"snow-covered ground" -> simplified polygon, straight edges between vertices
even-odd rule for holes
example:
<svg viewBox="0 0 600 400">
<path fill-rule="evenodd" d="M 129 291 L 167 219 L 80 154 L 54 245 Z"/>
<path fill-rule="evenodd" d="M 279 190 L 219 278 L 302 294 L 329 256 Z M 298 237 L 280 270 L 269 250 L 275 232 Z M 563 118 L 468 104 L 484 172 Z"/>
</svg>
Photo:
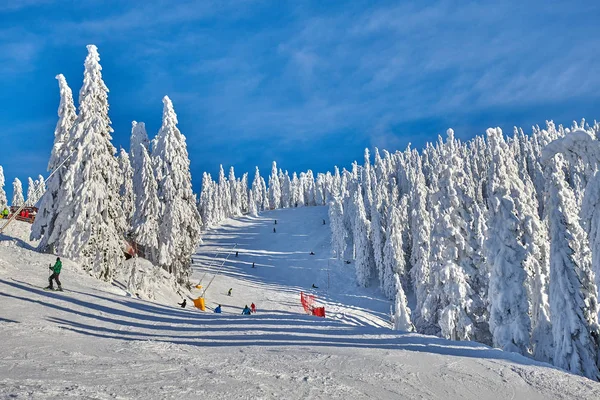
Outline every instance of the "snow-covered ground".
<svg viewBox="0 0 600 400">
<path fill-rule="evenodd" d="M 236 242 L 240 256 L 231 255 L 206 292 L 207 305 L 223 304 L 223 315 L 176 307 L 174 299 L 158 299 L 171 305 L 147 302 L 127 295 L 124 289 L 92 279 L 67 260 L 61 278 L 67 292 L 45 292 L 47 266 L 55 257 L 34 252 L 26 237 L 26 224 L 16 228 L 0 238 L 0 397 L 44 399 L 85 398 L 147 399 L 216 398 L 312 398 L 537 399 L 600 399 L 600 384 L 530 360 L 474 343 L 445 341 L 439 338 L 393 332 L 386 328 L 389 303 L 372 289 L 361 289 L 354 286 L 351 266 L 329 262 L 328 227 L 321 224 L 327 209 L 320 207 L 265 212 L 260 218 L 240 218 L 208 233 L 195 259 L 197 266 L 192 280 L 207 286 L 217 268 L 203 266 L 221 249 L 230 249 Z M 299 290 L 310 291 L 313 283 L 320 287 L 315 292 L 331 318 L 321 319 L 303 314 L 299 301 Z M 239 315 L 242 305 L 255 301 L 260 312 L 248 317 Z M 225 294 L 230 287 L 234 290 L 231 298 Z M 279 221 L 273 234 L 273 220 Z M 217 259 L 226 259 L 222 252 Z"/>
</svg>

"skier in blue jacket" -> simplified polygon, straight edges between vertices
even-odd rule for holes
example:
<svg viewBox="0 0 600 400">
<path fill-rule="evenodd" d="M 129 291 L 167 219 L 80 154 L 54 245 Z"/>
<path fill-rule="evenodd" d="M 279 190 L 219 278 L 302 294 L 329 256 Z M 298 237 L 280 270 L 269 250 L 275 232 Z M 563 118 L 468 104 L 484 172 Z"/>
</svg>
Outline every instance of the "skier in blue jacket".
<svg viewBox="0 0 600 400">
<path fill-rule="evenodd" d="M 251 310 L 246 304 L 245 307 L 242 312 L 243 315 L 249 315 L 251 314 Z"/>
</svg>

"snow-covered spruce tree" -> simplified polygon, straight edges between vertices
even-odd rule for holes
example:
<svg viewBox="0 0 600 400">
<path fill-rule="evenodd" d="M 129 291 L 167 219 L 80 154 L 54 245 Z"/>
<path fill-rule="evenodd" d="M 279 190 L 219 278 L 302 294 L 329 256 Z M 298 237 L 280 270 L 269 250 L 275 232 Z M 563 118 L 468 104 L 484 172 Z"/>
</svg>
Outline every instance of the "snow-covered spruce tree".
<svg viewBox="0 0 600 400">
<path fill-rule="evenodd" d="M 192 190 L 190 166 L 185 137 L 176 126 L 178 122 L 171 100 L 166 96 L 162 99 L 164 104 L 162 126 L 156 138 L 153 155 L 158 187 L 158 196 L 161 203 L 161 213 L 159 223 L 159 262 L 160 266 L 175 276 L 179 283 L 184 283 L 188 281 L 191 263 L 191 256 L 200 241 L 200 229 L 201 225 L 200 216 L 196 206 L 196 197 Z"/>
<path fill-rule="evenodd" d="M 125 222 L 119 194 L 120 174 L 118 162 L 115 156 L 116 150 L 111 142 L 111 122 L 108 116 L 108 90 L 102 79 L 100 59 L 96 46 L 88 45 L 88 55 L 85 61 L 84 79 L 79 98 L 79 112 L 69 137 L 75 142 L 70 147 L 74 154 L 70 157 L 64 180 L 57 193 L 58 204 L 54 223 L 47 231 L 50 235 L 46 243 L 58 254 L 78 261 L 82 268 L 105 280 L 111 280 L 116 270 L 121 266 L 123 258 L 122 246 L 125 229 Z"/>
<path fill-rule="evenodd" d="M 0 167 L 0 206 L 1 210 L 0 211 L 4 209 L 8 204 L 5 189 L 4 191 L 5 183 L 5 179 L 3 169 L 1 165 Z"/>
<path fill-rule="evenodd" d="M 219 179 L 218 184 L 219 188 L 220 212 L 220 220 L 224 220 L 231 215 L 231 201 L 228 181 L 225 176 L 224 169 L 222 165 L 220 165 Z"/>
<path fill-rule="evenodd" d="M 600 142 L 594 138 L 595 134 L 591 131 L 585 131 L 580 129 L 576 129 L 568 134 L 564 137 L 553 142 L 546 146 L 544 150 L 544 156 L 548 157 L 555 154 L 560 153 L 567 157 L 569 161 L 574 160 L 581 160 L 589 169 L 588 173 L 590 177 L 587 184 L 580 214 L 580 220 L 583 227 L 588 235 L 590 246 L 592 253 L 592 269 L 595 275 L 596 281 L 596 285 L 600 290 L 600 174 L 598 174 L 598 168 L 600 165 Z"/>
<path fill-rule="evenodd" d="M 334 197 L 329 207 L 329 214 L 332 249 L 337 259 L 343 260 L 346 248 L 347 232 L 344 223 L 344 212 L 342 202 L 338 197 Z"/>
<path fill-rule="evenodd" d="M 519 179 L 514 161 L 499 129 L 488 129 L 488 141 L 491 147 L 492 156 L 490 170 L 491 196 L 489 200 L 489 221 L 488 236 L 485 244 L 490 272 L 488 299 L 490 311 L 489 327 L 493 337 L 494 346 L 505 350 L 522 354 L 529 354 L 531 326 L 527 293 L 525 288 L 526 278 L 524 263 L 527 255 L 526 250 L 521 241 L 522 236 L 514 202 L 510 192 L 513 181 Z"/>
<path fill-rule="evenodd" d="M 416 300 L 416 304 L 412 316 L 416 330 L 421 333 L 425 333 L 435 331 L 433 326 L 428 325 L 428 322 L 433 320 L 432 315 L 438 311 L 425 308 L 427 296 L 430 290 L 433 290 L 430 275 L 431 217 L 427 209 L 428 191 L 419 160 L 413 173 L 415 175 L 411 178 L 412 186 L 410 193 L 411 205 L 412 212 L 410 217 L 411 227 L 413 234 L 413 251 L 411 254 L 411 262 L 413 266 L 411 273 Z"/>
<path fill-rule="evenodd" d="M 202 187 L 198 207 L 201 218 L 202 224 L 203 229 L 208 229 L 212 225 L 213 219 L 212 187 L 212 180 L 210 176 L 207 172 L 203 172 Z"/>
<path fill-rule="evenodd" d="M 15 178 L 13 182 L 13 196 L 12 200 L 11 205 L 15 207 L 18 207 L 24 204 L 25 200 L 23 194 L 23 190 L 21 181 L 17 178 Z"/>
<path fill-rule="evenodd" d="M 392 322 L 394 330 L 405 331 L 409 332 L 415 330 L 411 322 L 411 313 L 408 304 L 404 289 L 403 289 L 400 278 L 397 273 L 394 275 L 395 291 L 396 295 L 394 303 L 394 312 L 392 316 Z"/>
<path fill-rule="evenodd" d="M 380 287 L 386 294 L 384 280 L 385 275 L 384 258 L 384 247 L 386 243 L 386 234 L 385 230 L 386 226 L 385 222 L 382 223 L 382 219 L 386 219 L 387 215 L 385 208 L 387 205 L 387 190 L 383 182 L 378 181 L 375 187 L 372 202 L 371 220 L 372 238 L 372 243 L 374 255 L 374 259 L 377 273 L 379 280 Z"/>
<path fill-rule="evenodd" d="M 305 205 L 310 206 L 316 206 L 316 199 L 315 182 L 313 172 L 310 170 L 308 170 L 305 175 Z"/>
<path fill-rule="evenodd" d="M 139 178 L 141 176 L 142 164 L 143 160 L 142 147 L 146 148 L 146 153 L 150 154 L 150 142 L 143 122 L 132 121 L 132 129 L 130 139 L 130 149 L 129 156 L 131 167 L 133 171 L 133 177 L 137 176 Z M 139 194 L 137 190 L 143 188 L 137 186 L 137 183 L 141 183 L 138 178 L 137 182 L 134 177 L 133 188 L 135 197 Z"/>
<path fill-rule="evenodd" d="M 268 193 L 266 183 L 263 177 L 260 177 L 260 187 L 262 202 L 261 209 L 264 210 L 269 210 L 270 208 Z"/>
<path fill-rule="evenodd" d="M 239 190 L 240 181 L 236 179 L 233 165 L 230 168 L 228 181 L 231 203 L 231 208 L 232 216 L 239 216 L 242 214 L 241 207 L 241 198 Z"/>
<path fill-rule="evenodd" d="M 34 181 L 31 177 L 28 177 L 28 182 L 27 195 L 25 203 L 29 206 L 34 206 L 36 203 L 36 185 Z"/>
<path fill-rule="evenodd" d="M 292 190 L 291 191 L 292 207 L 304 206 L 304 192 L 302 188 L 301 183 L 295 171 L 292 176 L 291 185 Z"/>
<path fill-rule="evenodd" d="M 372 249 L 370 242 L 370 221 L 367 220 L 361 190 L 354 192 L 353 200 L 354 206 L 356 210 L 353 237 L 355 250 L 355 269 L 357 282 L 360 286 L 367 287 L 374 271 L 374 263 Z"/>
<path fill-rule="evenodd" d="M 43 195 L 46 191 L 46 183 L 44 178 L 42 175 L 38 175 L 38 179 L 35 181 L 37 196 L 36 202 L 40 200 Z"/>
<path fill-rule="evenodd" d="M 160 204 L 157 194 L 158 189 L 153 170 L 153 164 L 146 147 L 143 143 L 138 143 L 139 149 L 136 153 L 139 161 L 139 170 L 135 172 L 133 179 L 136 184 L 136 191 L 134 213 L 132 220 L 132 236 L 138 245 L 143 246 L 145 258 L 154 264 L 158 264 L 158 247 Z"/>
<path fill-rule="evenodd" d="M 281 192 L 281 208 L 289 208 L 291 201 L 291 183 L 290 178 L 286 170 L 284 174 L 280 169 L 279 177 Z"/>
<path fill-rule="evenodd" d="M 427 318 L 424 325 L 440 327 L 438 333 L 447 339 L 458 340 L 471 340 L 475 334 L 474 324 L 471 316 L 472 296 L 473 292 L 469 284 L 467 275 L 464 268 L 466 260 L 462 257 L 467 250 L 467 239 L 464 234 L 467 226 L 456 186 L 458 176 L 461 172 L 460 161 L 458 157 L 458 145 L 453 136 L 453 132 L 449 129 L 447 143 L 443 145 L 440 137 L 439 144 L 443 159 L 439 176 L 438 190 L 433 195 L 432 201 L 434 205 L 431 247 L 431 274 L 432 286 L 422 309 L 435 311 L 429 315 L 422 312 L 421 318 Z"/>
<path fill-rule="evenodd" d="M 72 92 L 63 75 L 61 74 L 56 76 L 59 83 L 60 97 L 60 102 L 58 110 L 58 120 L 54 134 L 54 142 L 47 169 L 50 173 L 63 163 L 64 159 L 70 155 L 74 140 L 71 134 L 72 128 L 77 116 L 74 104 Z M 54 226 L 54 222 L 56 218 L 56 208 L 59 202 L 57 196 L 64 179 L 64 175 L 67 169 L 64 167 L 55 172 L 53 176 L 46 182 L 47 189 L 39 200 L 39 208 L 31 230 L 30 238 L 33 240 L 41 240 L 38 247 L 43 251 L 47 250 L 47 244 Z"/>
<path fill-rule="evenodd" d="M 127 225 L 129 230 L 131 226 L 134 210 L 134 200 L 135 198 L 133 184 L 133 171 L 128 154 L 125 150 L 121 148 L 118 157 L 119 167 L 121 174 L 121 183 L 119 191 L 121 198 L 123 210 Z"/>
<path fill-rule="evenodd" d="M 598 323 L 597 289 L 594 283 L 589 258 L 586 254 L 586 239 L 575 212 L 577 208 L 575 197 L 566 183 L 563 170 L 565 166 L 562 155 L 558 154 L 545 162 L 547 174 L 547 200 L 545 208 L 548 215 L 550 231 L 550 306 L 554 343 L 554 365 L 597 381 L 600 377 L 597 366 L 600 334 Z"/>
<path fill-rule="evenodd" d="M 243 214 L 248 213 L 249 211 L 248 187 L 248 173 L 244 173 L 242 177 L 239 189 L 239 194 L 241 201 L 241 209 Z"/>
<path fill-rule="evenodd" d="M 253 216 L 254 217 L 258 216 L 257 202 L 254 199 L 254 191 L 249 191 L 248 197 L 249 207 L 249 215 Z"/>
<path fill-rule="evenodd" d="M 514 138 L 513 149 L 518 154 L 505 156 L 504 161 L 510 177 L 510 195 L 514 202 L 516 215 L 519 221 L 518 229 L 520 233 L 519 242 L 524 246 L 525 254 L 523 265 L 527 275 L 525 285 L 529 301 L 529 312 L 532 328 L 530 341 L 535 359 L 547 362 L 551 362 L 554 353 L 553 348 L 552 330 L 550 322 L 548 296 L 548 272 L 549 252 L 547 223 L 539 218 L 539 206 L 535 188 L 531 177 L 535 175 L 528 172 L 530 163 L 527 159 L 527 141 L 521 130 L 519 135 Z M 532 159 L 536 165 L 540 165 L 538 159 Z M 504 146 L 506 153 L 508 146 Z M 496 129 L 501 135 L 501 130 Z M 490 155 L 489 160 L 493 159 Z"/>
<path fill-rule="evenodd" d="M 406 274 L 406 269 L 405 254 L 403 250 L 403 242 L 400 210 L 396 206 L 392 206 L 387 225 L 386 239 L 383 251 L 383 264 L 384 268 L 382 284 L 382 291 L 390 300 L 397 299 L 400 290 L 402 291 L 401 296 L 404 296 L 405 291 L 402 287 L 400 277 Z"/>
<path fill-rule="evenodd" d="M 64 76 L 60 74 L 56 76 L 59 84 L 60 102 L 58 110 L 58 115 L 59 119 L 56 126 L 54 134 L 55 135 L 54 142 L 47 170 L 52 171 L 61 163 L 68 154 L 70 149 L 70 140 L 71 142 L 70 132 L 77 117 L 72 92 Z"/>
<path fill-rule="evenodd" d="M 362 190 L 363 194 L 366 213 L 367 218 L 371 221 L 371 212 L 373 201 L 372 184 L 371 177 L 370 154 L 368 148 L 365 148 L 364 155 L 364 164 L 361 170 L 362 176 L 361 183 L 362 181 Z"/>
<path fill-rule="evenodd" d="M 271 209 L 277 209 L 281 208 L 281 190 L 279 178 L 277 172 L 277 166 L 275 161 L 273 161 L 272 166 L 271 174 L 269 178 L 269 187 L 268 191 L 269 195 L 269 204 Z"/>
<path fill-rule="evenodd" d="M 252 191 L 252 198 L 255 203 L 257 211 L 262 211 L 263 200 L 262 197 L 262 188 L 260 172 L 258 166 L 255 169 L 255 174 L 251 189 Z"/>
<path fill-rule="evenodd" d="M 325 201 L 326 196 L 325 193 L 326 189 L 325 184 L 325 175 L 321 173 L 318 173 L 317 176 L 315 183 L 315 197 L 316 205 L 320 206 L 326 204 Z"/>
</svg>

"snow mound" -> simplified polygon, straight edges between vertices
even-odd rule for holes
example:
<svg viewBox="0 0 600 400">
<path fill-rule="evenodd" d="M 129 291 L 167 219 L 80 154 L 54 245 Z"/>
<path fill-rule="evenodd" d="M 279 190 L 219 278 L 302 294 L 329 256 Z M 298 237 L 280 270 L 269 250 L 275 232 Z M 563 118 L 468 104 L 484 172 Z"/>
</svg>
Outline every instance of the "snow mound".
<svg viewBox="0 0 600 400">
<path fill-rule="evenodd" d="M 13 247 L 18 246 L 22 247 L 35 248 L 40 241 L 32 241 L 29 239 L 31 230 L 31 224 L 21 221 L 13 220 L 6 227 L 0 235 L 0 246 L 9 246 Z M 8 220 L 0 220 L 0 227 L 4 227 Z"/>
</svg>

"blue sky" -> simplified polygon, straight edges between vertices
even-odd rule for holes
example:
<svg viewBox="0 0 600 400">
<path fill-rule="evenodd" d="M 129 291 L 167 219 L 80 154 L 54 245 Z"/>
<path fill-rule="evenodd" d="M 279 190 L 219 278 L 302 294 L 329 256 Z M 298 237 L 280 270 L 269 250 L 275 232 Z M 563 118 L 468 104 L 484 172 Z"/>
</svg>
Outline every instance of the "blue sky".
<svg viewBox="0 0 600 400">
<path fill-rule="evenodd" d="M 413 1 L 355 1 L 151 0 L 135 1 L 99 0 L 9 0 L 0 3 L 0 138 L 2 142 L 0 164 L 4 167 L 8 193 L 15 175 L 26 182 L 27 176 L 44 175 L 53 137 L 59 94 L 55 74 L 64 73 L 77 101 L 87 44 L 97 44 L 108 89 L 115 144 L 128 150 L 131 120 L 144 121 L 152 138 L 160 127 L 163 95 L 170 95 L 179 118 L 179 127 L 187 138 L 195 190 L 199 190 L 203 171 L 216 175 L 220 164 L 234 165 L 239 176 L 257 166 L 266 174 L 273 159 L 284 169 L 323 172 L 362 159 L 364 148 L 404 149 L 409 142 L 419 148 L 451 126 L 463 140 L 483 133 L 488 126 L 499 126 L 511 133 L 514 124 L 528 131 L 533 124 L 543 125 L 548 118 L 568 126 L 572 120 L 599 118 L 600 86 L 597 51 L 600 47 L 599 1 Z"/>
</svg>

